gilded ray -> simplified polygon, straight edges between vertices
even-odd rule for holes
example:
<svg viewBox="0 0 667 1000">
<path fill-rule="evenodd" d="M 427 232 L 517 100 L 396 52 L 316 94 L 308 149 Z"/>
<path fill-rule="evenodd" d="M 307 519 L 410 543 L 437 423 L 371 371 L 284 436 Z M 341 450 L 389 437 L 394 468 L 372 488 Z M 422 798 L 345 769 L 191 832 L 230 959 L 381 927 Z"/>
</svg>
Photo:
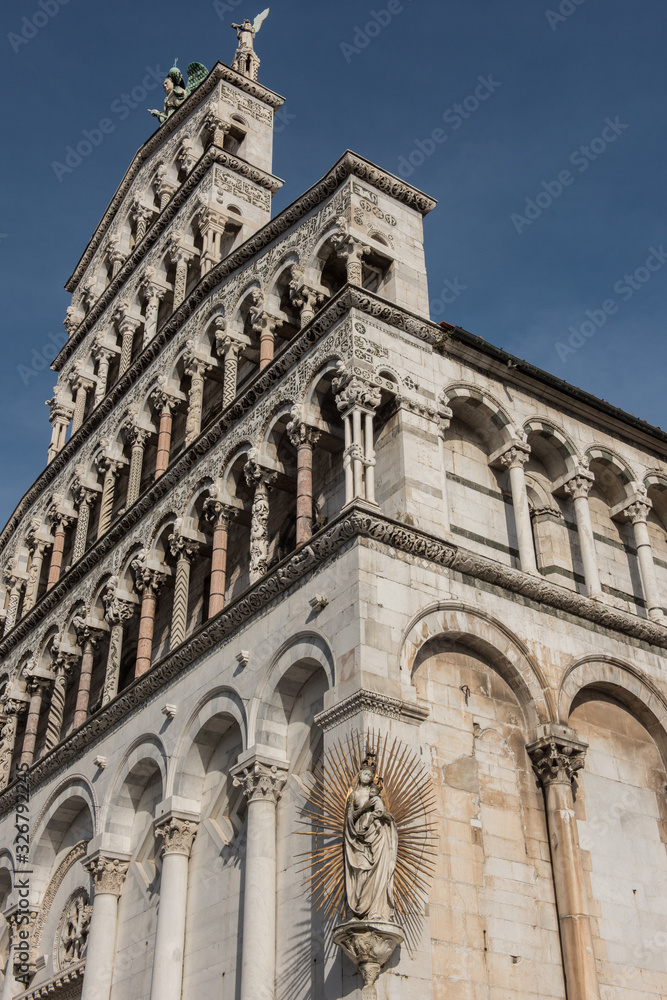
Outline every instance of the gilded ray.
<svg viewBox="0 0 667 1000">
<path fill-rule="evenodd" d="M 437 837 L 429 816 L 435 811 L 435 797 L 430 777 L 420 757 L 413 749 L 396 738 L 390 741 L 386 735 L 373 730 L 365 734 L 355 732 L 333 745 L 310 776 L 301 818 L 307 828 L 298 832 L 313 839 L 313 848 L 298 855 L 303 862 L 300 872 L 307 873 L 304 882 L 317 909 L 322 909 L 327 917 L 343 916 L 346 908 L 343 833 L 348 798 L 367 751 L 372 748 L 376 756 L 376 782 L 396 822 L 398 833 L 398 850 L 394 880 L 394 893 L 397 916 L 405 920 L 422 911 L 434 873 L 437 854 Z"/>
</svg>

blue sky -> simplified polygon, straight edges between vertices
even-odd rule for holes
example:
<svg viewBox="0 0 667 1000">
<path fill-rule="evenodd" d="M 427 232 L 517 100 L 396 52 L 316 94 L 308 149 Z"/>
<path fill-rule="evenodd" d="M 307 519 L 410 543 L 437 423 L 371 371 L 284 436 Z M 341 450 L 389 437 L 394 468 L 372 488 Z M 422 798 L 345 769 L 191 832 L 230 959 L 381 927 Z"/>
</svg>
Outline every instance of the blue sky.
<svg viewBox="0 0 667 1000">
<path fill-rule="evenodd" d="M 657 425 L 665 425 L 667 262 L 664 168 L 667 140 L 664 111 L 667 76 L 664 42 L 667 14 L 663 0 L 502 0 L 388 0 L 324 3 L 314 0 L 276 0 L 259 36 L 260 81 L 287 98 L 275 143 L 274 172 L 287 181 L 273 204 L 277 213 L 322 175 L 348 147 L 423 189 L 440 202 L 424 225 L 433 319 L 450 321 Z M 151 69 L 160 77 L 173 63 L 231 61 L 236 45 L 230 23 L 261 8 L 233 0 L 117 0 L 112 5 L 74 0 L 8 0 L 1 14 L 6 78 L 0 212 L 1 366 L 0 521 L 4 521 L 44 465 L 50 433 L 46 406 L 56 379 L 45 363 L 63 336 L 62 320 L 70 298 L 62 289 L 134 154 L 155 128 L 145 108 L 162 104 L 159 86 L 134 108 L 123 104 L 123 96 L 142 86 Z M 105 117 L 115 126 L 81 164 L 65 175 L 53 166 Z"/>
</svg>

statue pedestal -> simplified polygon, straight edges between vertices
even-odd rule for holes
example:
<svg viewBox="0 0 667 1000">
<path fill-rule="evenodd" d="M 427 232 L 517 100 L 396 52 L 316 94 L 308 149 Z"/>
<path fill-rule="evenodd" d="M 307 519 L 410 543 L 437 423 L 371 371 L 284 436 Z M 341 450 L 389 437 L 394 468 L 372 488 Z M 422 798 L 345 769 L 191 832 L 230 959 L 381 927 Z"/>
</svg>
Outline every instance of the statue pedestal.
<svg viewBox="0 0 667 1000">
<path fill-rule="evenodd" d="M 362 995 L 363 1000 L 377 1000 L 375 985 L 383 966 L 391 957 L 396 948 L 404 941 L 404 934 L 400 927 L 394 923 L 381 921 L 352 920 L 338 926 L 333 933 L 333 941 L 341 947 L 358 968 L 364 980 Z"/>
</svg>

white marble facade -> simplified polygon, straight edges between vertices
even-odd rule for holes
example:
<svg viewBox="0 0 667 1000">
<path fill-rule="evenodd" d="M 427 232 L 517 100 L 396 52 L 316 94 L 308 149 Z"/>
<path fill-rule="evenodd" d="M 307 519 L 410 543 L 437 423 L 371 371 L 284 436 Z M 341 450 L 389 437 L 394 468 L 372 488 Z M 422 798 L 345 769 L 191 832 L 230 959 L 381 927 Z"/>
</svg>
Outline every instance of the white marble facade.
<svg viewBox="0 0 667 1000">
<path fill-rule="evenodd" d="M 0 536 L 4 632 L 0 645 L 0 871 L 2 999 L 49 996 L 67 1000 L 336 1000 L 361 996 L 361 979 L 332 942 L 332 927 L 312 905 L 304 884 L 301 810 L 307 776 L 322 752 L 352 731 L 379 728 L 413 746 L 430 772 L 437 796 L 438 858 L 428 904 L 377 983 L 379 1000 L 640 1000 L 667 995 L 667 687 L 664 676 L 667 635 L 667 435 L 455 329 L 430 322 L 421 226 L 434 201 L 355 154 L 346 154 L 309 191 L 272 219 L 272 119 L 283 100 L 253 79 L 220 64 L 137 154 L 72 278 L 67 343 L 57 359 L 49 461 Z M 17 811 L 29 834 L 29 855 L 17 843 Z M 15 875 L 20 858 L 28 858 L 29 876 Z"/>
</svg>

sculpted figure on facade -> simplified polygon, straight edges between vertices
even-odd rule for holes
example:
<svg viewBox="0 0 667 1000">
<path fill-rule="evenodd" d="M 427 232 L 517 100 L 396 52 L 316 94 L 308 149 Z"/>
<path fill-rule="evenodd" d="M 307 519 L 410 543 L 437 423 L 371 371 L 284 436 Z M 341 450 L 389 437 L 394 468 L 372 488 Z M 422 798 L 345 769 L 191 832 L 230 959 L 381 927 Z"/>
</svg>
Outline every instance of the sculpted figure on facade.
<svg viewBox="0 0 667 1000">
<path fill-rule="evenodd" d="M 348 907 L 357 919 L 391 921 L 394 914 L 394 877 L 398 848 L 398 833 L 396 823 L 383 797 L 382 779 L 375 773 L 375 757 L 371 751 L 364 760 L 348 799 L 346 808 L 344 836 L 345 868 L 345 884 Z"/>
</svg>

